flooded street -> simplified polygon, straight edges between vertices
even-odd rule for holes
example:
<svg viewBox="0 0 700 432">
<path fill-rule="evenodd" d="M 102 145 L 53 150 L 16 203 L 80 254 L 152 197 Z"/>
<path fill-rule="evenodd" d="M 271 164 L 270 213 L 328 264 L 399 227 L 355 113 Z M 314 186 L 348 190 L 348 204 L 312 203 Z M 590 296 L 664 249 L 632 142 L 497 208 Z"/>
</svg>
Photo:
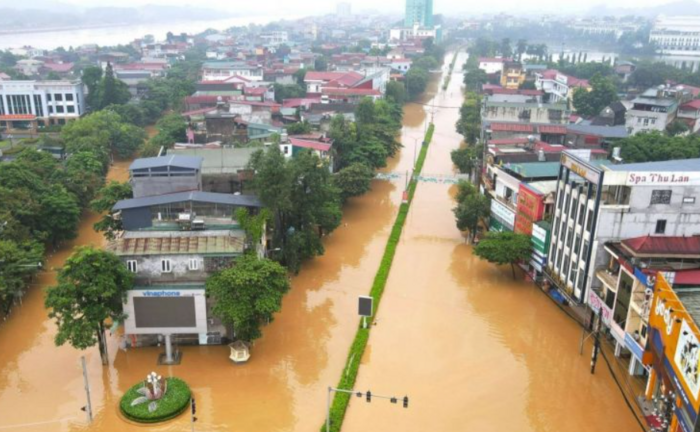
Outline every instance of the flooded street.
<svg viewBox="0 0 700 432">
<path fill-rule="evenodd" d="M 343 429 L 347 432 L 374 431 L 568 431 L 639 431 L 608 371 L 601 366 L 594 376 L 589 374 L 590 344 L 579 357 L 580 329 L 561 312 L 531 283 L 512 280 L 509 268 L 498 268 L 476 258 L 456 227 L 452 213 L 454 188 L 444 184 L 420 183 L 411 207 L 356 385 L 357 390 L 410 398 L 409 409 L 376 399 L 369 403 L 353 397 Z M 466 59 L 463 54 L 457 62 L 449 88 L 435 97 L 435 116 L 436 130 L 423 173 L 448 174 L 454 172 L 449 152 L 459 146 L 461 137 L 454 130 L 459 111 L 450 107 L 460 107 L 461 66 Z"/>
<path fill-rule="evenodd" d="M 293 278 L 291 291 L 284 299 L 282 311 L 255 344 L 251 363 L 236 367 L 228 360 L 228 347 L 180 347 L 184 354 L 180 366 L 156 366 L 157 355 L 164 348 L 143 348 L 126 351 L 118 350 L 118 334 L 110 338 L 110 366 L 103 367 L 96 347 L 82 353 L 68 346 L 54 347 L 55 324 L 48 319 L 43 304 L 44 290 L 55 282 L 55 272 L 45 272 L 10 318 L 0 326 L 0 431 L 140 431 L 145 427 L 127 423 L 118 413 L 118 401 L 123 392 L 154 370 L 165 376 L 179 376 L 189 383 L 197 399 L 198 413 L 197 431 L 282 431 L 317 430 L 325 417 L 325 388 L 339 378 L 358 321 L 356 310 L 357 295 L 368 293 L 401 199 L 401 187 L 392 182 L 376 180 L 371 192 L 348 203 L 344 210 L 343 224 L 325 241 L 326 252 L 324 256 L 306 263 L 299 275 Z M 105 241 L 91 229 L 98 216 L 88 212 L 82 221 L 79 237 L 49 258 L 48 267 L 60 267 L 76 244 L 102 245 Z M 80 362 L 81 353 L 87 357 L 95 421 L 88 426 L 85 414 L 79 409 L 86 404 Z M 146 428 L 154 431 L 191 431 L 189 415 L 183 415 L 173 421 Z M 123 181 L 128 178 L 128 161 L 113 166 L 109 178 Z M 398 156 L 387 169 L 402 166 Z M 421 112 L 410 106 L 414 117 Z"/>
<path fill-rule="evenodd" d="M 594 377 L 588 373 L 589 350 L 578 356 L 579 329 L 529 283 L 510 280 L 510 271 L 478 262 L 454 225 L 449 185 L 421 183 L 418 187 L 358 379 L 357 388 L 383 394 L 410 395 L 409 410 L 382 400 L 367 404 L 353 399 L 343 431 L 631 431 L 637 428 L 609 374 L 602 366 Z M 69 346 L 54 347 L 55 326 L 43 306 L 44 290 L 55 282 L 55 271 L 44 272 L 7 321 L 0 325 L 0 431 L 191 431 L 189 414 L 157 426 L 135 426 L 120 418 L 117 404 L 124 391 L 153 371 L 187 380 L 197 399 L 197 431 L 239 431 L 244 432 L 317 431 L 325 418 L 326 388 L 338 382 L 358 321 L 356 314 L 357 296 L 368 294 L 400 202 L 404 181 L 375 180 L 372 191 L 345 206 L 342 226 L 325 240 L 326 254 L 305 264 L 284 300 L 282 311 L 255 344 L 250 364 L 235 366 L 228 361 L 228 347 L 180 347 L 184 355 L 180 366 L 156 366 L 157 355 L 163 348 L 118 349 L 119 334 L 110 336 L 110 366 L 102 367 L 97 347 L 81 352 Z M 460 143 L 454 128 L 458 109 L 435 108 L 436 130 L 423 173 L 451 173 L 450 151 Z M 402 140 L 405 147 L 385 170 L 404 173 L 413 165 L 415 140 L 422 141 L 428 107 L 412 103 L 406 106 Z M 104 239 L 91 228 L 99 216 L 87 211 L 82 221 L 79 237 L 48 258 L 47 268 L 60 268 L 75 244 L 103 245 Z M 448 90 L 435 96 L 435 106 L 460 106 L 461 57 Z M 86 404 L 79 356 L 87 356 L 95 421 L 90 426 L 80 408 Z M 108 178 L 126 181 L 128 161 L 114 164 Z M 429 94 L 437 93 L 438 81 L 433 80 Z"/>
</svg>

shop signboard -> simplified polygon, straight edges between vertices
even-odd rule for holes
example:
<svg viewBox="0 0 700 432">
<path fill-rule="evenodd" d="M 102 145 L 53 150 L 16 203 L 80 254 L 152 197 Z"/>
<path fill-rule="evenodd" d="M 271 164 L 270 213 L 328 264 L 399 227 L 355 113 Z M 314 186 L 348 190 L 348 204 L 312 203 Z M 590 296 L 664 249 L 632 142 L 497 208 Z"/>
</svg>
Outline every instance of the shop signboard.
<svg viewBox="0 0 700 432">
<path fill-rule="evenodd" d="M 700 393 L 700 343 L 697 336 L 690 327 L 685 319 L 683 319 L 680 328 L 680 332 L 674 357 L 674 363 L 681 376 L 689 388 L 695 400 L 697 400 Z"/>
<path fill-rule="evenodd" d="M 519 187 L 517 210 L 517 216 L 515 226 L 515 232 L 530 235 L 532 231 L 533 223 L 541 219 L 544 211 L 544 206 L 542 194 L 537 193 L 528 188 L 526 184 L 521 183 Z"/>
<path fill-rule="evenodd" d="M 609 327 L 612 320 L 612 312 L 611 308 L 607 306 L 603 300 L 598 296 L 594 290 L 589 289 L 588 303 L 592 309 L 595 313 L 600 315 L 602 323 L 607 327 Z"/>
<path fill-rule="evenodd" d="M 532 228 L 532 232 L 531 241 L 533 245 L 533 249 L 546 257 L 548 252 L 550 237 L 550 232 L 548 229 L 544 228 L 538 224 L 534 224 Z"/>
<path fill-rule="evenodd" d="M 658 273 L 654 289 L 654 295 L 649 316 L 649 325 L 660 340 L 660 344 L 663 348 L 663 363 L 668 375 L 673 378 L 674 386 L 684 402 L 685 410 L 689 412 L 694 421 L 700 405 L 700 335 L 696 325 L 671 287 L 661 273 Z"/>
<path fill-rule="evenodd" d="M 561 156 L 561 164 L 571 171 L 584 178 L 590 182 L 596 184 L 600 181 L 601 170 L 597 169 L 584 160 L 575 155 L 570 151 L 564 151 Z"/>
<path fill-rule="evenodd" d="M 491 216 L 492 218 L 496 217 L 509 231 L 513 230 L 515 222 L 515 215 L 514 211 L 510 209 L 505 205 L 501 203 L 495 199 L 491 199 Z"/>
<path fill-rule="evenodd" d="M 643 362 L 643 358 L 644 350 L 638 342 L 634 340 L 633 336 L 628 333 L 625 333 L 624 338 L 624 344 L 627 349 L 641 362 Z"/>
</svg>

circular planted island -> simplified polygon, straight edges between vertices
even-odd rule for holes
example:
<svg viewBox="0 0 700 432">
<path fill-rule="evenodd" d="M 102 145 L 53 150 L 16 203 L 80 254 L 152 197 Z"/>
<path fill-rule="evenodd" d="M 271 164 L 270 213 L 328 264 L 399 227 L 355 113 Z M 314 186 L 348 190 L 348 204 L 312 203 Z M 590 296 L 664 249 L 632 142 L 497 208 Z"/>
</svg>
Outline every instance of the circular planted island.
<svg viewBox="0 0 700 432">
<path fill-rule="evenodd" d="M 129 420 L 140 423 L 155 423 L 165 421 L 176 417 L 188 408 L 191 397 L 190 387 L 181 379 L 172 377 L 168 378 L 163 378 L 154 373 L 150 373 L 146 380 L 133 386 L 125 393 L 120 402 L 121 413 Z"/>
</svg>

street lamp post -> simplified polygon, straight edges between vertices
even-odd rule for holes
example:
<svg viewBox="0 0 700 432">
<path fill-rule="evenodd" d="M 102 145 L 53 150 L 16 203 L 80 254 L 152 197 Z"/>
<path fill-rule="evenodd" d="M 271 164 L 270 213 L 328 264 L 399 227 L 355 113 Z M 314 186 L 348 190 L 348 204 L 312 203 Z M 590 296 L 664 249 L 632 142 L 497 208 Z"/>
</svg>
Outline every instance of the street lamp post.
<svg viewBox="0 0 700 432">
<path fill-rule="evenodd" d="M 365 397 L 367 402 L 370 403 L 372 398 L 385 399 L 395 404 L 399 401 L 399 397 L 391 396 L 378 395 L 369 391 L 363 392 L 353 390 L 334 388 L 329 386 L 328 388 L 327 405 L 326 432 L 330 432 L 331 422 L 330 422 L 331 396 L 333 392 L 343 393 L 357 396 L 358 398 Z M 404 396 L 401 400 L 404 408 L 408 408 L 409 399 L 408 396 Z"/>
</svg>

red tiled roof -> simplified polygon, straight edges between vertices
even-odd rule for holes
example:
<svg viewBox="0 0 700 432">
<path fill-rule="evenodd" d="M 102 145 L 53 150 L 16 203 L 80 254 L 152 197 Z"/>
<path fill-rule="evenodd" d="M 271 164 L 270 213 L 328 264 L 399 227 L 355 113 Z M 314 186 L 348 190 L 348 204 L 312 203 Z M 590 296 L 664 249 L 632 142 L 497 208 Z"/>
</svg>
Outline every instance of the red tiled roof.
<svg viewBox="0 0 700 432">
<path fill-rule="evenodd" d="M 695 99 L 682 105 L 681 108 L 683 110 L 700 110 L 700 99 Z"/>
<path fill-rule="evenodd" d="M 244 94 L 249 95 L 264 95 L 267 91 L 268 90 L 264 87 L 244 87 Z"/>
<path fill-rule="evenodd" d="M 565 134 L 567 133 L 567 129 L 565 126 L 553 125 L 543 125 L 538 127 L 539 133 L 556 134 Z"/>
<path fill-rule="evenodd" d="M 636 253 L 659 255 L 691 255 L 695 256 L 700 255 L 700 236 L 650 236 L 645 236 L 622 240 L 623 245 Z"/>
<path fill-rule="evenodd" d="M 585 87 L 589 86 L 588 80 L 578 78 L 573 76 L 567 75 L 555 69 L 550 69 L 540 72 L 541 76 L 546 79 L 550 79 L 554 80 L 558 74 L 559 75 L 566 77 L 566 84 L 570 87 L 577 87 L 575 86 Z"/>
<path fill-rule="evenodd" d="M 490 127 L 491 131 L 496 132 L 522 132 L 526 133 L 530 132 L 534 132 L 534 128 L 531 124 L 513 123 L 492 123 Z"/>
<path fill-rule="evenodd" d="M 339 72 L 317 71 L 308 71 L 305 76 L 305 81 L 332 81 L 340 78 L 346 74 L 346 72 Z"/>
<path fill-rule="evenodd" d="M 498 86 L 494 86 L 487 89 L 485 85 L 481 88 L 485 92 L 490 92 L 495 95 L 496 94 L 518 95 L 533 96 L 541 96 L 544 94 L 541 90 L 529 89 L 509 89 Z"/>
<path fill-rule="evenodd" d="M 13 120 L 32 120 L 36 119 L 36 116 L 31 114 L 11 114 L 7 115 L 0 115 L 0 120 L 6 120 L 4 121 Z"/>
<path fill-rule="evenodd" d="M 293 146 L 298 147 L 307 148 L 315 150 L 324 152 L 328 152 L 331 148 L 331 144 L 327 143 L 323 143 L 315 141 L 311 141 L 293 138 L 294 137 L 289 137 L 289 141 Z"/>
<path fill-rule="evenodd" d="M 42 66 L 50 71 L 62 73 L 69 72 L 73 69 L 74 65 L 73 63 L 46 63 Z"/>
</svg>

